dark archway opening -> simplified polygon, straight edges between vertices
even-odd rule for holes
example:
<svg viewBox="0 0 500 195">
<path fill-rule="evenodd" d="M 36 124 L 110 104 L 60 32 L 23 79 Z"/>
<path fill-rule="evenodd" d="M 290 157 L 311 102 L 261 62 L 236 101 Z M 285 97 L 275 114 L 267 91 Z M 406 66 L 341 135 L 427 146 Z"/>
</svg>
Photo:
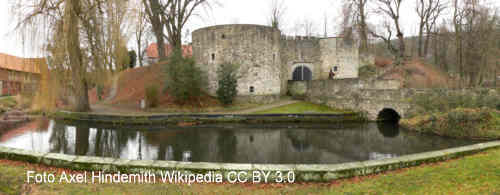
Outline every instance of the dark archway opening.
<svg viewBox="0 0 500 195">
<path fill-rule="evenodd" d="M 293 73 L 293 77 L 292 80 L 297 81 L 303 81 L 312 80 L 312 72 L 308 67 L 304 66 L 299 66 L 297 67 L 296 67 Z"/>
<path fill-rule="evenodd" d="M 383 110 L 379 112 L 377 119 L 379 121 L 387 122 L 398 123 L 401 118 L 401 117 L 394 109 L 388 108 L 384 108 Z"/>
</svg>

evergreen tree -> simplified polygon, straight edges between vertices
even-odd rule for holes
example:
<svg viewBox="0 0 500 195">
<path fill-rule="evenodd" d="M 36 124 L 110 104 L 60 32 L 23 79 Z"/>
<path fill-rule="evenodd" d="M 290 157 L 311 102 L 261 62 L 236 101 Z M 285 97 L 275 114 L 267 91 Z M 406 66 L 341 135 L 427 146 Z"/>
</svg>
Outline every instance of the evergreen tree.
<svg viewBox="0 0 500 195">
<path fill-rule="evenodd" d="M 238 66 L 233 64 L 228 63 L 224 63 L 219 66 L 217 73 L 218 79 L 218 88 L 216 92 L 217 96 L 217 99 L 224 105 L 229 105 L 233 103 L 233 101 L 237 94 L 237 75 Z"/>
</svg>

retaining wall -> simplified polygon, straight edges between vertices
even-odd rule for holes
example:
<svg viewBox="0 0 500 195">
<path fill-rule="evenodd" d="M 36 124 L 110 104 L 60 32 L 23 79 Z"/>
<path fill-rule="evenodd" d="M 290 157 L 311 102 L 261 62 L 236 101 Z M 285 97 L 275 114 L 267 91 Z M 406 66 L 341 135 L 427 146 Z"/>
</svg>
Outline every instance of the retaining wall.
<svg viewBox="0 0 500 195">
<path fill-rule="evenodd" d="M 251 182 L 252 171 L 270 171 L 272 176 L 276 176 L 278 171 L 285 172 L 293 172 L 295 176 L 295 181 L 308 182 L 325 182 L 337 179 L 368 175 L 403 168 L 415 166 L 425 163 L 437 162 L 460 157 L 465 155 L 477 153 L 485 150 L 500 147 L 500 141 L 495 141 L 442 150 L 409 155 L 380 160 L 372 160 L 360 162 L 355 162 L 339 164 L 245 164 L 223 163 L 189 162 L 164 161 L 150 160 L 131 160 L 96 157 L 79 156 L 51 153 L 42 153 L 29 151 L 25 150 L 0 147 L 0 159 L 6 159 L 33 163 L 37 163 L 49 166 L 85 171 L 103 171 L 107 173 L 140 173 L 149 172 L 159 174 L 163 171 L 170 171 L 174 170 L 183 172 L 186 174 L 206 174 L 210 173 L 223 175 L 225 180 L 228 172 L 233 171 L 238 171 L 248 172 L 246 175 Z M 270 181 L 276 181 L 271 176 Z"/>
<path fill-rule="evenodd" d="M 52 118 L 60 120 L 79 121 L 98 123 L 104 123 L 118 125 L 143 125 L 166 124 L 177 124 L 183 122 L 206 123 L 277 123 L 284 122 L 289 123 L 298 122 L 305 123 L 309 122 L 320 123 L 349 122 L 361 122 L 365 120 L 361 114 L 357 113 L 333 114 L 178 114 L 156 115 L 111 115 L 101 114 L 85 113 L 61 111 L 50 114 Z"/>
</svg>

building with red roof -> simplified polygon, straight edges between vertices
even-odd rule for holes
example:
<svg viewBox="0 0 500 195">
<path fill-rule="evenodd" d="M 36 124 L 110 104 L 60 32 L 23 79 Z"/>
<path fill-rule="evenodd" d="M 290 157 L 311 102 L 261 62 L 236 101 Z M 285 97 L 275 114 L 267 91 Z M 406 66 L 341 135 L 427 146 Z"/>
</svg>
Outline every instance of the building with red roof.
<svg viewBox="0 0 500 195">
<path fill-rule="evenodd" d="M 146 56 L 147 64 L 153 64 L 159 62 L 158 47 L 157 43 L 153 43 L 149 45 L 146 50 Z M 191 57 L 192 55 L 192 46 L 190 45 L 183 45 L 182 48 L 183 56 L 186 57 Z M 165 44 L 165 56 L 169 56 L 172 52 L 173 48 L 170 44 Z"/>
<path fill-rule="evenodd" d="M 30 90 L 34 90 L 36 86 L 38 86 L 39 81 L 41 72 L 40 68 L 44 65 L 46 66 L 46 62 L 44 58 L 22 58 L 6 54 L 0 53 L 0 96 L 9 95 L 16 95 L 20 93 L 22 89 Z"/>
</svg>

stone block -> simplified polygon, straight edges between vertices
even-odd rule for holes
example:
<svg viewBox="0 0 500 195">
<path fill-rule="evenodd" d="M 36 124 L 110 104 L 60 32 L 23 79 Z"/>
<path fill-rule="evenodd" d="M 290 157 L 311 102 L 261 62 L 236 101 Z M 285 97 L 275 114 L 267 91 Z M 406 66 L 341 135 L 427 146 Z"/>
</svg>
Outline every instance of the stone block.
<svg viewBox="0 0 500 195">
<path fill-rule="evenodd" d="M 10 160 L 21 161 L 33 163 L 38 163 L 40 162 L 42 158 L 46 153 L 42 153 L 38 152 L 12 148 L 13 149 L 8 150 L 8 154 L 4 155 Z"/>
<path fill-rule="evenodd" d="M 72 161 L 76 159 L 76 156 L 72 155 L 61 154 L 57 153 L 49 153 L 45 155 L 44 155 L 42 159 L 41 158 L 41 163 L 47 165 L 47 166 L 51 166 L 65 168 L 72 168 Z"/>
<path fill-rule="evenodd" d="M 113 172 L 117 170 L 113 163 L 116 159 L 112 158 L 94 157 L 86 156 L 77 156 L 77 158 L 72 161 L 73 169 L 80 170 L 94 171 Z"/>
</svg>

